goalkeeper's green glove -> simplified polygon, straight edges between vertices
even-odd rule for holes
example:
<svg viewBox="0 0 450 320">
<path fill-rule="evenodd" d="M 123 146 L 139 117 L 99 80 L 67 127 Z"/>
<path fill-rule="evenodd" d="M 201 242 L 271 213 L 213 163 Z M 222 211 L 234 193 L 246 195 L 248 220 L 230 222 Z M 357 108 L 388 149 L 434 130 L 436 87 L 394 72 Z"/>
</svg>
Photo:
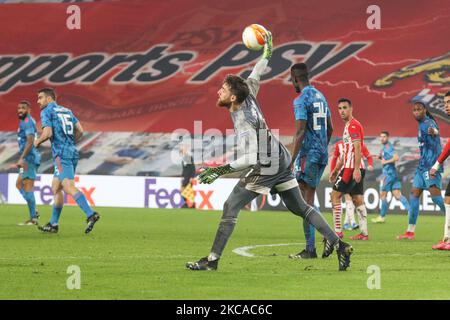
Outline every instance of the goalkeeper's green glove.
<svg viewBox="0 0 450 320">
<path fill-rule="evenodd" d="M 230 173 L 234 171 L 231 166 L 228 163 L 227 165 L 216 167 L 212 167 L 208 168 L 199 175 L 199 182 L 203 184 L 209 184 L 213 183 L 216 179 L 225 174 L 226 174 Z"/>
<path fill-rule="evenodd" d="M 265 42 L 263 54 L 263 58 L 269 60 L 271 60 L 270 59 L 272 55 L 273 42 L 272 41 L 272 35 L 270 31 L 268 31 L 266 35 L 264 37 Z"/>
</svg>

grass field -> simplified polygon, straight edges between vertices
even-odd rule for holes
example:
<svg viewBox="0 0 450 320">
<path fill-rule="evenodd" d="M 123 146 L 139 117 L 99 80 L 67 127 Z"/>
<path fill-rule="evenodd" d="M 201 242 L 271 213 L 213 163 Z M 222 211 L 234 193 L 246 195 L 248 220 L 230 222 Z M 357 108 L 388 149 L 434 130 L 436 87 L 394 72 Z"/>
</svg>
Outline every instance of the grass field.
<svg viewBox="0 0 450 320">
<path fill-rule="evenodd" d="M 127 209 L 99 208 L 102 217 L 91 235 L 84 235 L 85 219 L 78 207 L 66 207 L 63 212 L 59 234 L 40 234 L 35 227 L 21 227 L 16 224 L 26 218 L 26 206 L 0 205 L 0 299 L 340 299 L 450 299 L 450 252 L 433 252 L 430 247 L 442 237 L 443 217 L 420 216 L 415 241 L 400 242 L 394 236 L 403 232 L 406 224 L 406 216 L 390 215 L 385 225 L 369 225 L 371 239 L 367 242 L 352 242 L 355 249 L 351 266 L 347 272 L 339 272 L 336 256 L 310 261 L 288 260 L 287 255 L 299 251 L 304 245 L 293 245 L 304 241 L 299 219 L 288 212 L 242 212 L 233 235 L 216 272 L 193 272 L 185 269 L 185 263 L 199 258 L 208 254 L 220 217 L 220 212 L 199 212 L 188 210 Z M 71 265 L 78 265 L 81 271 L 81 290 L 70 290 L 66 288 L 67 268 Z M 381 270 L 381 289 L 369 290 L 367 267 L 376 264 Z M 231 251 L 239 247 L 269 244 L 292 244 L 287 246 L 258 247 L 248 251 L 256 257 L 243 257 Z M 51 207 L 40 207 L 41 223 L 47 223 L 51 213 Z M 318 253 L 323 251 L 320 243 Z"/>
</svg>

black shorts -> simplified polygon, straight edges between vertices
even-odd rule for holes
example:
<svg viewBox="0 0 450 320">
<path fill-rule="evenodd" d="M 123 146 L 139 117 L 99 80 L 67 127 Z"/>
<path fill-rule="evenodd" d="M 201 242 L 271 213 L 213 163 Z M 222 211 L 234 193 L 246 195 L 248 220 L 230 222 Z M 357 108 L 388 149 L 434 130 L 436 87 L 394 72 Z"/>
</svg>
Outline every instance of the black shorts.
<svg viewBox="0 0 450 320">
<path fill-rule="evenodd" d="M 450 181 L 449 181 L 446 188 L 445 197 L 450 197 Z"/>
<path fill-rule="evenodd" d="M 348 180 L 348 183 L 345 182 L 345 176 L 344 178 L 345 169 L 341 170 L 333 186 L 333 190 L 340 192 L 344 194 L 357 195 L 363 195 L 364 193 L 364 184 L 365 170 L 361 168 L 361 180 L 358 184 L 353 178 L 353 174 Z"/>
</svg>

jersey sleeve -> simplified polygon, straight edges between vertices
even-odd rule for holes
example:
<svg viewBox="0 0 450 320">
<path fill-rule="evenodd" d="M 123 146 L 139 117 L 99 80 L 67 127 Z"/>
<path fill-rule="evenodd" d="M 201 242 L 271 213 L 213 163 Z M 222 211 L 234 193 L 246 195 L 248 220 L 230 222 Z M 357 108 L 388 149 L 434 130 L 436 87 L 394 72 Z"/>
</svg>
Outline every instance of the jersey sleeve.
<svg viewBox="0 0 450 320">
<path fill-rule="evenodd" d="M 362 129 L 360 125 L 356 123 L 351 123 L 348 129 L 348 132 L 353 142 L 354 141 L 361 141 L 362 139 Z"/>
<path fill-rule="evenodd" d="M 437 161 L 441 164 L 449 157 L 450 153 L 450 140 L 449 138 L 442 152 Z"/>
<path fill-rule="evenodd" d="M 303 100 L 304 99 L 299 98 L 297 99 L 295 99 L 293 103 L 294 109 L 295 120 L 307 120 L 307 111 L 306 106 Z"/>
<path fill-rule="evenodd" d="M 257 80 L 253 78 L 248 78 L 246 81 L 247 84 L 249 89 L 249 93 L 255 97 L 256 97 L 259 91 L 260 86 L 260 82 Z"/>
<path fill-rule="evenodd" d="M 41 112 L 41 116 L 42 128 L 48 127 L 52 127 L 52 115 L 49 109 L 47 108 Z"/>
</svg>

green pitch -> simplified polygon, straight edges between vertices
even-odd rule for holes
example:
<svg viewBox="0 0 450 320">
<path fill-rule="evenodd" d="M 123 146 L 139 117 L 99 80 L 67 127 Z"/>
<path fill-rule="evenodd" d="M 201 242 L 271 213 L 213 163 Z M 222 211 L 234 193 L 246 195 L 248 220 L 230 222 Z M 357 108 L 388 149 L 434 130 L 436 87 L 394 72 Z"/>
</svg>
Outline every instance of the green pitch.
<svg viewBox="0 0 450 320">
<path fill-rule="evenodd" d="M 62 216 L 59 234 L 40 234 L 35 227 L 16 226 L 26 218 L 26 206 L 1 205 L 0 210 L 0 299 L 339 299 L 450 299 L 450 252 L 433 252 L 430 247 L 442 236 L 444 217 L 419 216 L 416 240 L 400 242 L 394 236 L 403 232 L 407 222 L 406 216 L 390 215 L 385 225 L 369 225 L 371 239 L 367 242 L 352 242 L 355 250 L 348 272 L 338 272 L 337 256 L 309 261 L 289 260 L 288 254 L 297 252 L 304 246 L 291 244 L 304 242 L 300 219 L 288 212 L 242 212 L 234 233 L 216 272 L 193 272 L 185 269 L 185 262 L 196 260 L 208 254 L 220 217 L 220 212 L 200 212 L 188 210 L 169 210 L 98 208 L 103 217 L 89 236 L 84 235 L 85 217 L 77 207 L 65 207 Z M 67 270 L 70 265 L 79 266 L 81 271 L 81 290 L 68 290 L 66 284 L 68 277 Z M 381 289 L 369 290 L 367 267 L 377 265 L 381 271 Z M 247 258 L 231 251 L 236 248 L 248 246 L 290 244 L 285 246 L 264 246 L 243 250 L 256 256 Z M 49 222 L 51 207 L 40 207 L 41 223 Z M 318 254 L 323 251 L 319 243 Z M 346 238 L 354 233 L 346 232 Z"/>
</svg>

